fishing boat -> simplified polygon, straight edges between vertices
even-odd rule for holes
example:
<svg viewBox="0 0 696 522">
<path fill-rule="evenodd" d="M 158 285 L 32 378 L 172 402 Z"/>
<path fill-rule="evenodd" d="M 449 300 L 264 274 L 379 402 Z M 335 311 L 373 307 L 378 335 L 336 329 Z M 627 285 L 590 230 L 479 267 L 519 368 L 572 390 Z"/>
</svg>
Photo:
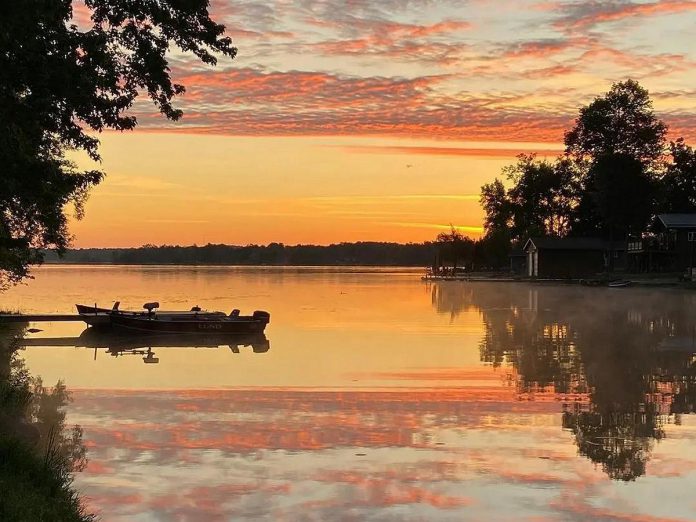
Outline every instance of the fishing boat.
<svg viewBox="0 0 696 522">
<path fill-rule="evenodd" d="M 242 316 L 237 308 L 228 315 L 223 312 L 214 312 L 204 311 L 198 305 L 187 311 L 159 311 L 159 302 L 151 302 L 143 305 L 144 311 L 123 311 L 118 309 L 118 301 L 111 309 L 100 308 L 96 306 L 76 305 L 80 317 L 88 324 L 94 326 L 109 325 L 114 328 L 126 330 L 161 334 L 172 333 L 182 334 L 186 333 L 249 334 L 262 333 L 270 320 L 270 313 L 263 311 L 255 311 L 251 316 Z"/>
</svg>

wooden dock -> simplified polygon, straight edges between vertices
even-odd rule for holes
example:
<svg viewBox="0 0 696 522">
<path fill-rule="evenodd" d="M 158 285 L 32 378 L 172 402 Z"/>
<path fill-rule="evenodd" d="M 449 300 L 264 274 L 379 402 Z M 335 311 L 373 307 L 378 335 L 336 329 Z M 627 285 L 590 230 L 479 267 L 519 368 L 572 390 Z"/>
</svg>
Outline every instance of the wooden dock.
<svg viewBox="0 0 696 522">
<path fill-rule="evenodd" d="M 77 314 L 0 314 L 0 323 L 38 322 L 84 322 L 85 320 L 84 316 Z"/>
</svg>

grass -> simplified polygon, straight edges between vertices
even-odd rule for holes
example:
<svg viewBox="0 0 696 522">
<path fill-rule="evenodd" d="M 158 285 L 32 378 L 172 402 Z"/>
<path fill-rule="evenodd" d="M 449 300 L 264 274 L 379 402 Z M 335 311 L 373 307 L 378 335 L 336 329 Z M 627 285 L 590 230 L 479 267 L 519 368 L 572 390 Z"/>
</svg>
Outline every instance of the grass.
<svg viewBox="0 0 696 522">
<path fill-rule="evenodd" d="M 0 325 L 0 522 L 92 522 L 97 518 L 86 511 L 77 492 L 72 488 L 74 463 L 64 456 L 60 446 L 62 438 L 51 429 L 48 436 L 41 434 L 41 424 L 36 417 L 37 405 L 46 392 L 29 374 L 22 361 L 17 355 L 17 337 L 23 335 L 24 328 L 16 325 Z M 60 411 L 62 404 L 58 403 L 55 412 L 41 410 L 40 415 L 52 413 L 62 419 Z M 62 436 L 63 427 L 59 424 L 59 431 Z"/>
<path fill-rule="evenodd" d="M 95 516 L 86 512 L 78 495 L 71 487 L 72 479 L 71 474 L 64 473 L 60 467 L 43 458 L 28 444 L 18 439 L 0 436 L 0 516 L 0 520 L 11 522 L 49 521 L 62 522 L 90 522 L 95 520 Z"/>
</svg>

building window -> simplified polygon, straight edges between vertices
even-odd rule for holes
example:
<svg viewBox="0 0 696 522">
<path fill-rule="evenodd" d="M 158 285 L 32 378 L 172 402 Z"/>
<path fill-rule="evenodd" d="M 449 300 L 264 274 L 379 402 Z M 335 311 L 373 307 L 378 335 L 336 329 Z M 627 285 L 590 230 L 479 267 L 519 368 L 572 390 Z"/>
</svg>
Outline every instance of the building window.
<svg viewBox="0 0 696 522">
<path fill-rule="evenodd" d="M 693 232 L 688 232 L 687 238 L 688 236 L 688 242 L 692 242 L 696 241 L 696 232 L 695 232 L 691 231 Z"/>
</svg>

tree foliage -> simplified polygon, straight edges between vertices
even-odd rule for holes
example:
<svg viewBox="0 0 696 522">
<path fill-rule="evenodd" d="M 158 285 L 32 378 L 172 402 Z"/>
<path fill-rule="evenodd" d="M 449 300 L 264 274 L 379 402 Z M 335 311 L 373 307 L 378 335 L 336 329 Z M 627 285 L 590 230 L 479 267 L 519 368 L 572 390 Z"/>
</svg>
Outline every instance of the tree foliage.
<svg viewBox="0 0 696 522">
<path fill-rule="evenodd" d="M 622 154 L 601 156 L 594 161 L 587 176 L 582 197 L 591 198 L 594 209 L 599 218 L 600 228 L 596 232 L 607 237 L 620 237 L 626 233 L 639 233 L 646 229 L 653 212 L 656 194 L 656 184 L 638 160 L 630 156 Z"/>
<path fill-rule="evenodd" d="M 404 244 L 375 242 L 358 242 L 327 245 L 285 245 L 281 243 L 272 243 L 268 245 L 250 245 L 242 246 L 218 244 L 209 244 L 200 246 L 148 245 L 137 248 L 96 248 L 68 250 L 61 259 L 53 253 L 47 253 L 46 262 L 66 262 L 83 264 L 98 263 L 129 264 L 184 264 L 207 265 L 271 265 L 304 266 L 336 265 L 343 266 L 426 266 L 431 264 L 435 256 L 436 248 L 433 242 Z"/>
<path fill-rule="evenodd" d="M 451 261 L 453 268 L 455 269 L 460 266 L 459 261 L 463 260 L 464 264 L 463 268 L 471 268 L 471 263 L 475 245 L 474 241 L 464 235 L 451 224 L 449 232 L 441 232 L 436 239 L 436 245 L 442 261 Z"/>
<path fill-rule="evenodd" d="M 667 164 L 666 171 L 662 180 L 663 191 L 662 210 L 666 212 L 685 213 L 696 211 L 696 150 L 685 143 L 682 138 L 670 143 L 671 162 Z"/>
<path fill-rule="evenodd" d="M 87 10 L 90 21 L 87 27 L 79 27 L 75 22 L 72 0 L 28 0 L 20 2 L 4 2 L 0 8 L 0 202 L 0 272 L 3 282 L 16 282 L 26 276 L 29 264 L 42 261 L 42 249 L 52 248 L 62 252 L 70 242 L 65 211 L 71 203 L 80 218 L 88 190 L 102 180 L 104 174 L 97 170 L 80 171 L 65 155 L 70 149 L 83 151 L 95 161 L 99 160 L 97 133 L 106 129 L 131 130 L 138 124 L 132 110 L 138 96 L 144 92 L 166 118 L 176 120 L 183 114 L 173 106 L 173 98 L 184 92 L 184 87 L 172 81 L 167 55 L 172 46 L 193 54 L 206 64 L 216 64 L 216 54 L 234 57 L 236 50 L 224 33 L 224 27 L 211 20 L 208 13 L 208 0 L 152 0 L 133 2 L 106 0 L 85 0 L 83 8 Z"/>
<path fill-rule="evenodd" d="M 586 107 L 581 108 L 574 126 L 565 136 L 566 152 L 579 160 L 593 161 L 600 157 L 616 154 L 626 155 L 647 164 L 658 161 L 663 154 L 667 127 L 654 113 L 652 103 L 648 91 L 633 80 L 629 79 L 623 82 L 615 83 L 605 95 L 598 97 Z"/>
<path fill-rule="evenodd" d="M 671 143 L 669 150 L 672 159 L 665 162 L 667 126 L 655 115 L 648 92 L 635 81 L 627 80 L 613 85 L 609 91 L 581 109 L 573 127 L 565 135 L 566 154 L 553 161 L 539 161 L 532 155 L 520 155 L 517 163 L 502 170 L 509 184 L 508 190 L 499 179 L 482 187 L 481 201 L 485 214 L 484 226 L 487 235 L 507 228 L 512 240 L 520 242 L 531 236 L 597 236 L 616 240 L 645 231 L 658 212 L 696 212 L 696 152 L 681 139 Z"/>
<path fill-rule="evenodd" d="M 507 197 L 507 193 L 504 184 L 500 179 L 496 178 L 493 182 L 483 185 L 481 189 L 480 203 L 485 213 L 484 224 L 485 230 L 490 231 L 507 229 L 511 225 L 513 209 L 510 202 Z"/>
<path fill-rule="evenodd" d="M 499 178 L 481 188 L 481 203 L 485 213 L 484 227 L 488 234 L 508 228 L 512 240 L 520 242 L 531 236 L 561 236 L 567 234 L 571 221 L 571 215 L 577 195 L 577 174 L 572 163 L 566 157 L 555 161 L 539 160 L 532 154 L 518 156 L 517 163 L 504 168 L 503 173 L 511 186 L 506 190 L 503 183 Z"/>
</svg>

